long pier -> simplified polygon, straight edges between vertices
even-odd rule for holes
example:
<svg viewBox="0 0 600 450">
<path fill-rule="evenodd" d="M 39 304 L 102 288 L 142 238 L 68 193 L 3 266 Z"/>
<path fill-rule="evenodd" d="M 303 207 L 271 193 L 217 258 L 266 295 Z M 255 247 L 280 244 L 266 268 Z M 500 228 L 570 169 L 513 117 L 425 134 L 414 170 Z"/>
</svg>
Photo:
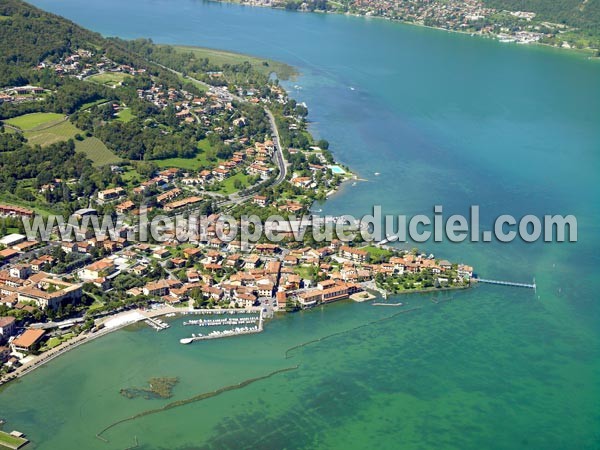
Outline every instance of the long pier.
<svg viewBox="0 0 600 450">
<path fill-rule="evenodd" d="M 516 287 L 527 288 L 536 290 L 536 284 L 534 279 L 532 284 L 508 281 L 496 280 L 486 279 L 480 278 L 476 278 L 475 280 L 482 283 L 499 285 Z"/>
<path fill-rule="evenodd" d="M 258 325 L 251 327 L 237 327 L 233 330 L 215 331 L 209 334 L 205 335 L 197 335 L 193 334 L 192 337 L 184 338 L 180 339 L 180 343 L 185 345 L 197 341 L 202 340 L 206 340 L 222 338 L 242 335 L 259 333 L 263 331 L 263 313 L 261 309 L 258 321 Z"/>
</svg>

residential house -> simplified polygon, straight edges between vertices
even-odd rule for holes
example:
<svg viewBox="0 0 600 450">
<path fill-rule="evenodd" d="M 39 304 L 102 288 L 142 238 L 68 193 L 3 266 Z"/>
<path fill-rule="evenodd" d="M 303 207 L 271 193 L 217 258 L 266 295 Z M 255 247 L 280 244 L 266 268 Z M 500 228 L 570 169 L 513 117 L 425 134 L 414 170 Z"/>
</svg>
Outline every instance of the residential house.
<svg viewBox="0 0 600 450">
<path fill-rule="evenodd" d="M 156 201 L 160 204 L 170 201 L 177 197 L 182 193 L 181 189 L 177 188 L 174 188 L 157 196 Z"/>
<path fill-rule="evenodd" d="M 0 341 L 5 340 L 12 336 L 16 330 L 16 319 L 11 316 L 0 317 Z"/>
<path fill-rule="evenodd" d="M 341 246 L 339 250 L 339 254 L 341 257 L 362 263 L 367 261 L 368 255 L 367 251 L 347 246 Z"/>
<path fill-rule="evenodd" d="M 98 199 L 103 201 L 107 201 L 114 200 L 124 195 L 125 194 L 125 190 L 121 187 L 118 187 L 114 188 L 108 189 L 98 192 Z"/>
<path fill-rule="evenodd" d="M 267 197 L 265 196 L 257 195 L 253 197 L 253 203 L 259 206 L 264 207 L 267 205 Z"/>
<path fill-rule="evenodd" d="M 135 205 L 130 199 L 119 204 L 115 207 L 116 212 L 120 214 L 124 214 L 134 209 L 135 209 Z"/>
<path fill-rule="evenodd" d="M 473 267 L 467 265 L 461 264 L 459 264 L 457 272 L 458 276 L 459 276 L 463 278 L 469 278 L 469 279 L 473 277 Z"/>
<path fill-rule="evenodd" d="M 158 297 L 162 297 L 169 294 L 171 289 L 176 289 L 181 287 L 182 283 L 176 280 L 166 279 L 161 279 L 163 280 L 153 281 L 148 283 L 143 287 L 142 291 L 144 295 L 149 296 Z"/>
<path fill-rule="evenodd" d="M 104 258 L 89 265 L 83 268 L 79 273 L 80 279 L 87 281 L 91 281 L 102 277 L 106 277 L 110 275 L 116 271 L 115 263 L 110 259 Z"/>
</svg>

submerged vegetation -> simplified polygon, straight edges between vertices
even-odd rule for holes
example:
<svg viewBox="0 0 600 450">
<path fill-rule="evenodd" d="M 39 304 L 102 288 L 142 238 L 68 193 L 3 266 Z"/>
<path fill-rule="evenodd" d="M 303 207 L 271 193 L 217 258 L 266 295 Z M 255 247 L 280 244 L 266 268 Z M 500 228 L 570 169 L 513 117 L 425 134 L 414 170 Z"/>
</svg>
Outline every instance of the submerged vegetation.
<svg viewBox="0 0 600 450">
<path fill-rule="evenodd" d="M 180 380 L 176 377 L 154 377 L 148 380 L 149 388 L 124 388 L 120 390 L 120 394 L 127 398 L 132 399 L 132 398 L 141 397 L 145 399 L 157 399 L 159 398 L 164 399 L 172 397 L 172 391 L 174 387 Z"/>
</svg>

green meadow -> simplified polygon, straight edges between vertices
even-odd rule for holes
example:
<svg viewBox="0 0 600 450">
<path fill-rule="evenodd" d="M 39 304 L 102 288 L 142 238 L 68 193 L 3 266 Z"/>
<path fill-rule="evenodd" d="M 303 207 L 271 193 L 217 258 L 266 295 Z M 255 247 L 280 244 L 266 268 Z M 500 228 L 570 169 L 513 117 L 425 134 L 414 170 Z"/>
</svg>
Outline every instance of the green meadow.
<svg viewBox="0 0 600 450">
<path fill-rule="evenodd" d="M 69 121 L 65 119 L 63 115 L 54 113 L 33 113 L 16 117 L 5 121 L 5 122 L 22 130 L 25 137 L 30 145 L 48 146 L 54 143 L 74 139 L 77 151 L 84 152 L 93 163 L 97 166 L 117 163 L 122 160 L 105 146 L 103 142 L 94 137 L 86 137 L 82 140 L 75 139 L 75 135 L 85 136 L 85 132 L 79 129 Z"/>
<path fill-rule="evenodd" d="M 107 86 L 114 87 L 118 85 L 128 78 L 131 78 L 131 75 L 119 72 L 106 72 L 90 76 L 87 80 L 93 82 Z"/>
<path fill-rule="evenodd" d="M 281 80 L 287 80 L 297 75 L 297 71 L 291 66 L 287 64 L 267 59 L 247 55 L 239 53 L 231 52 L 201 47 L 185 46 L 172 46 L 176 51 L 183 52 L 192 52 L 198 58 L 207 58 L 213 63 L 217 65 L 230 64 L 239 64 L 246 61 L 250 63 L 254 69 L 266 75 L 274 72 Z"/>
<path fill-rule="evenodd" d="M 201 168 L 208 168 L 213 167 L 220 161 L 217 157 L 214 161 L 211 157 L 209 160 L 209 155 L 214 151 L 211 147 L 208 140 L 204 139 L 197 144 L 199 151 L 194 158 L 184 158 L 178 157 L 159 160 L 154 160 L 158 167 L 165 168 L 173 167 L 188 170 L 197 170 Z"/>
<path fill-rule="evenodd" d="M 248 178 L 250 177 L 243 172 L 239 172 L 234 175 L 226 179 L 218 184 L 219 188 L 217 192 L 225 195 L 229 195 L 240 190 L 240 189 L 236 188 L 235 185 L 236 179 L 240 181 L 242 185 L 241 190 L 249 185 Z"/>
<path fill-rule="evenodd" d="M 34 113 L 26 114 L 13 118 L 5 120 L 4 122 L 10 125 L 25 131 L 31 130 L 40 127 L 50 125 L 50 124 L 64 119 L 64 115 L 56 113 L 43 113 Z"/>
<path fill-rule="evenodd" d="M 102 141 L 95 137 L 87 137 L 82 141 L 75 141 L 77 151 L 84 152 L 93 163 L 97 166 L 103 166 L 109 164 L 115 164 L 120 162 L 123 160 L 111 151 Z"/>
<path fill-rule="evenodd" d="M 116 115 L 117 120 L 121 121 L 126 123 L 130 121 L 135 117 L 132 112 L 130 108 L 122 108 Z"/>
</svg>

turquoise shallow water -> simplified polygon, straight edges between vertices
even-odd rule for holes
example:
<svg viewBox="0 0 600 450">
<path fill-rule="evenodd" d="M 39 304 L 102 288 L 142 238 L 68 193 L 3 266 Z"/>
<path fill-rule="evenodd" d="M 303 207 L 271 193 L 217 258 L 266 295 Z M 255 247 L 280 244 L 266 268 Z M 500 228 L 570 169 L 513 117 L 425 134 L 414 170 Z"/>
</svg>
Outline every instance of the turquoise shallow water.
<svg viewBox="0 0 600 450">
<path fill-rule="evenodd" d="M 118 332 L 65 355 L 0 392 L 0 416 L 8 418 L 11 427 L 26 431 L 39 449 L 126 448 L 137 438 L 142 449 L 233 448 L 598 448 L 600 444 L 600 367 L 598 290 L 600 129 L 600 64 L 578 55 L 545 48 L 505 45 L 489 40 L 373 20 L 338 16 L 299 14 L 188 0 L 116 1 L 35 0 L 34 4 L 108 35 L 152 37 L 156 41 L 223 48 L 283 60 L 300 68 L 302 76 L 286 85 L 294 97 L 309 104 L 312 132 L 330 140 L 335 156 L 369 181 L 347 187 L 320 207 L 327 213 L 364 214 L 377 202 L 389 213 L 431 213 L 434 204 L 442 204 L 446 213 L 466 213 L 470 204 L 480 204 L 484 230 L 498 214 L 577 214 L 579 226 L 578 244 L 431 244 L 426 249 L 449 259 L 471 262 L 486 277 L 527 281 L 535 275 L 539 292 L 488 286 L 441 296 L 403 297 L 414 311 L 387 319 L 398 310 L 347 302 L 274 320 L 262 335 L 186 346 L 176 343 L 187 331 L 177 326 L 161 334 L 146 329 Z M 168 403 L 162 400 L 127 400 L 117 393 L 121 387 L 141 386 L 153 376 L 180 376 L 173 400 L 183 399 L 300 363 L 300 368 L 215 397 L 121 424 L 105 433 L 108 444 L 93 437 L 113 421 Z M 293 358 L 285 359 L 286 348 L 336 333 L 340 333 L 292 352 Z"/>
</svg>

